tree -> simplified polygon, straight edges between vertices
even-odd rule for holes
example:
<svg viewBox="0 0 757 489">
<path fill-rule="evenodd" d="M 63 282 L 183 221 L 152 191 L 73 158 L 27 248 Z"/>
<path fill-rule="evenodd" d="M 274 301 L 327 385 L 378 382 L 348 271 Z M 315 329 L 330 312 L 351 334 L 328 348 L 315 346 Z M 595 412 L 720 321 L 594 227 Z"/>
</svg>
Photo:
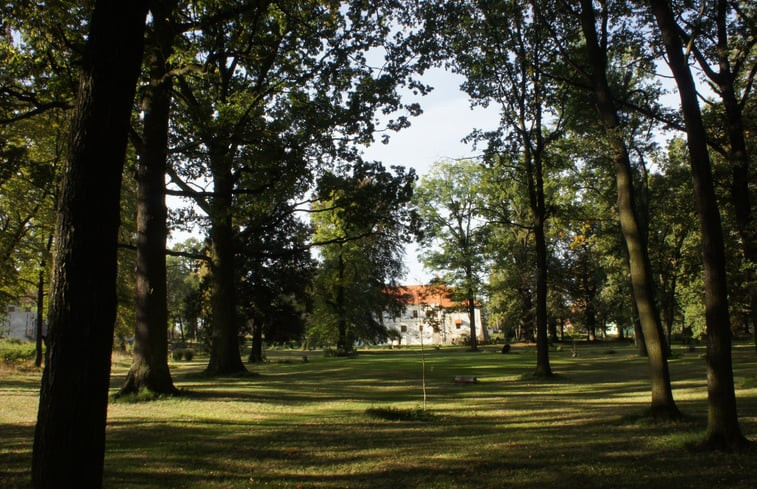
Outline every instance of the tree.
<svg viewBox="0 0 757 489">
<path fill-rule="evenodd" d="M 471 350 L 478 351 L 478 338 L 475 324 L 475 306 L 482 284 L 482 275 L 487 262 L 484 252 L 489 231 L 485 224 L 478 192 L 481 182 L 482 166 L 472 161 L 467 160 L 458 162 L 436 162 L 426 176 L 422 178 L 414 197 L 414 203 L 417 208 L 419 222 L 417 237 L 421 247 L 421 259 L 425 267 L 433 271 L 444 272 L 444 281 L 459 290 L 470 318 Z"/>
<path fill-rule="evenodd" d="M 624 129 L 618 114 L 608 76 L 608 37 L 612 34 L 608 29 L 608 16 L 612 13 L 607 5 L 603 5 L 597 18 L 593 2 L 589 0 L 581 0 L 578 16 L 586 45 L 587 76 L 593 91 L 598 120 L 603 128 L 614 165 L 618 198 L 617 203 L 620 226 L 624 237 L 629 259 L 629 265 L 634 298 L 644 336 L 649 360 L 652 389 L 652 398 L 650 413 L 653 417 L 675 418 L 680 416 L 672 395 L 668 366 L 665 357 L 667 350 L 655 297 L 646 237 L 641 225 L 633 185 L 633 174 L 628 150 L 622 135 Z M 601 29 L 597 32 L 597 23 Z"/>
<path fill-rule="evenodd" d="M 173 24 L 177 1 L 152 1 L 146 58 L 149 81 L 142 99 L 143 119 L 142 135 L 136 145 L 139 153 L 139 163 L 137 169 L 137 238 L 136 261 L 136 320 L 131 368 L 119 394 L 137 393 L 146 389 L 157 394 L 176 394 L 168 365 L 167 325 L 168 321 L 166 275 L 167 210 L 165 202 L 165 183 L 167 163 L 169 118 L 172 79 L 170 75 L 170 64 L 168 59 L 172 51 L 176 28 Z"/>
<path fill-rule="evenodd" d="M 319 201 L 313 209 L 314 242 L 319 244 L 320 264 L 314 280 L 314 328 L 308 333 L 312 337 L 320 336 L 321 340 L 335 339 L 338 356 L 352 355 L 355 341 L 374 343 L 387 340 L 387 332 L 382 320 L 384 311 L 398 308 L 397 298 L 391 293 L 403 271 L 403 244 L 409 242 L 411 217 L 408 207 L 413 193 L 414 171 L 405 172 L 403 167 L 393 167 L 390 173 L 379 162 L 355 164 L 347 173 L 326 175 L 319 186 Z"/>
<path fill-rule="evenodd" d="M 119 219 L 119 191 L 130 116 L 142 55 L 147 3 L 140 1 L 124 3 L 97 1 L 93 7 L 71 134 L 71 141 L 62 184 L 56 233 L 56 247 L 49 330 L 49 347 L 42 382 L 32 461 L 32 481 L 35 488 L 73 487 L 100 488 L 102 483 L 106 412 L 115 311 L 116 248 Z"/>
<path fill-rule="evenodd" d="M 81 24 L 80 10 L 66 2 L 44 7 L 34 4 L 16 2 L 1 7 L 0 59 L 4 67 L 0 76 L 0 182 L 0 306 L 11 302 L 18 303 L 23 297 L 36 302 L 37 315 L 36 332 L 36 365 L 41 366 L 43 354 L 42 346 L 45 317 L 45 304 L 49 288 L 48 281 L 51 271 L 51 252 L 59 178 L 65 153 L 65 140 L 68 133 L 68 112 L 75 90 L 73 79 L 72 54 Z M 50 35 L 54 25 L 56 34 Z M 67 40 L 60 32 L 71 37 Z"/>
<path fill-rule="evenodd" d="M 698 102 L 696 86 L 689 67 L 683 41 L 680 36 L 670 4 L 663 0 L 649 0 L 648 4 L 656 22 L 668 63 L 677 84 L 687 135 L 687 143 L 694 184 L 694 194 L 702 241 L 707 338 L 708 400 L 708 423 L 705 446 L 713 448 L 733 449 L 745 446 L 748 442 L 741 433 L 738 421 L 734 388 L 731 353 L 731 331 L 726 272 L 726 262 L 722 227 L 714 185 L 705 128 Z"/>
<path fill-rule="evenodd" d="M 649 238 L 652 266 L 657 278 L 663 321 L 670 346 L 675 321 L 681 314 L 680 286 L 695 277 L 700 277 L 701 266 L 692 249 L 698 245 L 696 234 L 696 218 L 689 202 L 692 191 L 688 170 L 685 165 L 687 157 L 685 143 L 682 139 L 674 139 L 669 143 L 667 154 L 658 162 L 661 172 L 650 176 L 650 213 L 656 218 L 650 223 Z"/>
<path fill-rule="evenodd" d="M 681 7 L 676 27 L 691 54 L 708 81 L 709 86 L 721 100 L 721 104 L 715 106 L 717 125 L 710 133 L 718 133 L 710 138 L 711 147 L 723 155 L 731 166 L 730 192 L 742 257 L 746 271 L 745 283 L 748 290 L 750 315 L 757 348 L 757 283 L 754 270 L 757 258 L 757 233 L 753 218 L 752 197 L 749 190 L 750 172 L 750 148 L 748 147 L 744 120 L 746 103 L 751 93 L 757 68 L 754 52 L 757 38 L 754 34 L 755 10 L 741 3 L 725 0 L 718 0 L 714 2 L 695 2 L 688 11 Z"/>
<path fill-rule="evenodd" d="M 46 298 L 48 294 L 48 279 L 51 269 L 51 251 L 54 228 L 57 193 L 55 181 L 59 175 L 64 152 L 62 140 L 66 127 L 61 110 L 47 112 L 0 128 L 0 134 L 5 135 L 0 152 L 4 169 L 0 178 L 0 307 L 10 304 L 19 304 L 23 300 L 33 300 L 36 304 L 36 317 L 35 334 L 36 350 L 35 363 L 38 367 L 42 365 Z"/>
<path fill-rule="evenodd" d="M 167 299 L 169 314 L 169 319 L 168 323 L 169 335 L 178 327 L 181 341 L 196 341 L 201 327 L 200 323 L 204 306 L 202 285 L 203 281 L 201 275 L 202 265 L 205 261 L 198 258 L 201 254 L 201 244 L 194 238 L 190 238 L 184 242 L 174 245 L 166 258 L 167 280 Z"/>
<path fill-rule="evenodd" d="M 537 356 L 536 375 L 546 377 L 553 376 L 549 360 L 549 339 L 547 333 L 548 254 L 546 232 L 548 214 L 545 196 L 545 177 L 549 146 L 562 135 L 564 123 L 558 86 L 544 75 L 547 66 L 552 60 L 546 53 L 553 49 L 548 31 L 527 5 L 518 2 L 484 3 L 468 6 L 469 14 L 456 17 L 465 19 L 462 38 L 453 43 L 454 69 L 467 77 L 463 87 L 475 103 L 484 105 L 494 102 L 500 107 L 501 121 L 499 130 L 483 134 L 477 133 L 474 137 L 488 142 L 488 163 L 522 184 L 528 199 L 530 215 L 517 225 L 526 226 L 533 232 L 535 270 L 535 309 Z M 550 131 L 547 120 L 552 120 Z"/>
<path fill-rule="evenodd" d="M 244 272 L 240 288 L 241 296 L 245 298 L 241 304 L 242 315 L 252 332 L 252 343 L 248 362 L 263 362 L 263 338 L 270 344 L 288 341 L 301 341 L 304 337 L 307 313 L 312 311 L 312 283 L 315 265 L 310 255 L 310 227 L 291 211 L 291 203 L 288 198 L 291 192 L 276 192 L 278 198 L 270 199 L 268 194 L 253 198 L 239 209 L 245 214 L 246 229 L 242 234 L 240 260 L 241 268 Z"/>
<path fill-rule="evenodd" d="M 192 198 L 207 216 L 210 244 L 213 310 L 210 373 L 232 373 L 245 370 L 238 353 L 239 322 L 236 289 L 240 277 L 235 264 L 239 232 L 246 224 L 236 218 L 237 198 L 243 194 L 266 193 L 280 179 L 300 178 L 311 183 L 321 171 L 339 161 L 356 161 L 357 154 L 353 143 L 372 141 L 375 130 L 375 111 L 418 113 L 418 107 L 401 105 L 398 86 L 409 84 L 414 65 L 391 31 L 395 2 L 354 3 L 343 9 L 339 1 L 255 2 L 229 11 L 207 3 L 193 13 L 195 29 L 188 33 L 195 50 L 186 56 L 199 66 L 177 77 L 177 102 L 182 108 L 176 119 L 174 138 L 183 160 L 171 176 L 183 195 Z M 369 50 L 386 50 L 385 62 L 379 71 L 365 60 Z M 404 114 L 388 124 L 394 130 L 408 125 Z M 259 175 L 259 179 L 242 179 L 243 174 Z"/>
</svg>

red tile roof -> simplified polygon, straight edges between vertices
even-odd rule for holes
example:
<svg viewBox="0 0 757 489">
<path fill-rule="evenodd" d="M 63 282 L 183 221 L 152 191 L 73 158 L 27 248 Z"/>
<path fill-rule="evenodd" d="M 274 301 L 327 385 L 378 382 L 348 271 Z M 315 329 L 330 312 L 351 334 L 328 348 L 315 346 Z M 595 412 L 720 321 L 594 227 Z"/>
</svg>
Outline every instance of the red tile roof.
<svg viewBox="0 0 757 489">
<path fill-rule="evenodd" d="M 439 305 L 445 308 L 457 307 L 459 304 L 451 300 L 452 289 L 444 285 L 406 285 L 393 288 L 392 293 L 399 295 L 402 302 L 406 305 L 419 305 L 423 304 L 432 305 Z"/>
</svg>

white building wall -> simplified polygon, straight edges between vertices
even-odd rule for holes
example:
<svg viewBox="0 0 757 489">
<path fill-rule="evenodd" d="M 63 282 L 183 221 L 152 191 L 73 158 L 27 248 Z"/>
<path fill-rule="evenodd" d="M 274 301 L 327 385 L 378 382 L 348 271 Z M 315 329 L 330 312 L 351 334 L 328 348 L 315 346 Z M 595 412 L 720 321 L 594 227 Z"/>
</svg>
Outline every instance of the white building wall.
<svg viewBox="0 0 757 489">
<path fill-rule="evenodd" d="M 409 345 L 446 345 L 463 344 L 465 339 L 470 336 L 470 323 L 467 311 L 447 311 L 443 313 L 433 310 L 429 311 L 420 305 L 411 304 L 407 306 L 401 316 L 397 317 L 385 315 L 383 319 L 386 326 L 398 332 L 401 337 L 401 341 L 394 340 L 392 344 Z M 479 340 L 484 340 L 480 308 L 475 308 L 476 334 Z M 436 332 L 426 316 L 426 312 L 441 314 L 442 320 Z"/>
<path fill-rule="evenodd" d="M 12 338 L 30 341 L 36 340 L 36 311 L 15 305 L 9 307 L 0 321 L 0 337 Z"/>
</svg>

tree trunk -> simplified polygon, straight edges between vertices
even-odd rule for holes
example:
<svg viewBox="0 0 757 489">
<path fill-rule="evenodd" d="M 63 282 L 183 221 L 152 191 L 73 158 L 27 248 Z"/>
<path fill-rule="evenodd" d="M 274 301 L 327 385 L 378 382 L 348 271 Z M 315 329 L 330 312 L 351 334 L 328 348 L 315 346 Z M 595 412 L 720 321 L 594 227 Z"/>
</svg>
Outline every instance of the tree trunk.
<svg viewBox="0 0 757 489">
<path fill-rule="evenodd" d="M 646 344 L 638 313 L 635 299 L 633 299 L 631 303 L 632 314 L 632 318 L 631 318 L 634 330 L 634 338 L 635 346 L 637 347 L 639 356 L 642 357 L 647 357 L 648 355 Z"/>
<path fill-rule="evenodd" d="M 467 297 L 467 304 L 470 326 L 470 347 L 471 351 L 478 351 L 478 341 L 475 320 L 475 302 L 476 296 L 472 286 L 473 282 L 473 272 L 472 268 L 468 267 L 466 269 L 466 278 L 468 286 L 466 293 Z"/>
<path fill-rule="evenodd" d="M 173 41 L 172 27 L 168 18 L 173 8 L 165 2 L 156 2 L 151 11 L 153 17 L 151 43 L 148 49 L 150 77 L 151 81 L 142 104 L 144 113 L 143 136 L 139 149 L 140 159 L 137 174 L 136 312 L 135 341 L 131 368 L 118 395 L 140 392 L 145 389 L 158 394 L 174 394 L 178 392 L 173 383 L 168 365 L 168 346 L 167 329 L 168 325 L 166 271 L 167 210 L 165 202 L 165 179 L 167 160 L 168 132 L 171 97 L 171 81 L 167 75 L 169 64 L 166 55 L 171 52 Z"/>
<path fill-rule="evenodd" d="M 215 375 L 235 374 L 246 372 L 239 350 L 239 328 L 236 310 L 236 284 L 234 238 L 232 219 L 232 196 L 233 180 L 226 150 L 211 148 L 211 163 L 214 185 L 214 193 L 210 207 L 212 256 L 211 261 L 212 270 L 211 279 L 211 300 L 212 314 L 210 359 L 205 372 Z"/>
<path fill-rule="evenodd" d="M 262 324 L 258 322 L 253 322 L 252 331 L 252 342 L 251 349 L 248 360 L 248 363 L 263 363 L 262 332 Z"/>
<path fill-rule="evenodd" d="M 338 278 L 336 304 L 337 320 L 337 332 L 338 336 L 337 343 L 337 356 L 349 356 L 353 351 L 353 344 L 348 330 L 346 304 L 345 289 L 344 285 L 345 281 L 345 265 L 341 249 L 342 245 L 340 243 L 340 251 L 338 263 Z"/>
<path fill-rule="evenodd" d="M 667 359 L 667 347 L 654 297 L 653 284 L 646 240 L 640 226 L 634 199 L 633 180 L 630 162 L 606 75 L 607 64 L 606 53 L 601 49 L 595 28 L 596 23 L 592 0 L 581 0 L 581 21 L 586 43 L 588 58 L 591 68 L 591 80 L 599 117 L 605 130 L 615 168 L 618 198 L 617 203 L 621 229 L 628 253 L 631 279 L 634 297 L 645 340 L 650 370 L 652 396 L 650 414 L 656 418 L 679 418 L 680 414 L 673 398 Z"/>
<path fill-rule="evenodd" d="M 753 221 L 749 185 L 750 181 L 749 166 L 749 155 L 746 142 L 742 109 L 736 94 L 735 84 L 738 74 L 733 72 L 729 57 L 731 53 L 728 38 L 728 17 L 729 3 L 725 0 L 717 0 L 717 51 L 719 72 L 709 76 L 718 86 L 726 117 L 726 132 L 730 146 L 727 157 L 732 167 L 731 197 L 734 209 L 737 233 L 741 242 L 741 251 L 746 267 L 746 281 L 750 302 L 750 321 L 754 330 L 755 345 L 757 349 L 757 283 L 754 271 L 755 259 L 757 255 L 757 240 Z"/>
<path fill-rule="evenodd" d="M 551 318 L 548 322 L 548 329 L 549 341 L 555 343 L 559 341 L 557 330 L 558 322 L 557 318 Z"/>
<path fill-rule="evenodd" d="M 39 368 L 42 364 L 43 354 L 43 337 L 44 315 L 44 295 L 45 273 L 45 262 L 43 259 L 40 264 L 40 269 L 38 273 L 37 294 L 35 336 L 35 366 Z"/>
<path fill-rule="evenodd" d="M 545 232 L 546 211 L 544 198 L 542 160 L 542 148 L 538 149 L 532 152 L 527 149 L 525 155 L 527 171 L 529 197 L 532 217 L 536 251 L 536 329 L 537 363 L 534 374 L 539 377 L 552 377 L 553 374 L 549 360 L 549 339 L 547 333 L 547 251 Z"/>
<path fill-rule="evenodd" d="M 147 1 L 113 2 L 100 0 L 95 4 L 88 38 L 71 132 L 72 136 L 62 182 L 56 230 L 56 248 L 52 286 L 47 356 L 42 381 L 32 460 L 32 482 L 35 489 L 69 487 L 85 489 L 101 488 L 104 461 L 106 412 L 116 305 L 117 239 L 120 218 L 120 188 L 131 110 L 142 57 Z"/>
<path fill-rule="evenodd" d="M 587 341 L 592 343 L 596 341 L 596 314 L 593 302 L 593 294 L 588 302 L 585 313 L 586 319 L 587 337 Z"/>
<path fill-rule="evenodd" d="M 650 5 L 660 31 L 671 70 L 677 83 L 687 134 L 687 139 L 694 184 L 694 196 L 700 224 L 703 252 L 705 300 L 705 311 L 707 335 L 708 423 L 705 446 L 711 448 L 730 449 L 743 447 L 748 443 L 741 433 L 737 415 L 732 369 L 730 316 L 728 308 L 725 251 L 720 216 L 715 193 L 710 160 L 706 142 L 706 134 L 698 103 L 695 84 L 683 51 L 683 46 L 677 31 L 673 11 L 666 0 L 650 0 Z"/>
</svg>

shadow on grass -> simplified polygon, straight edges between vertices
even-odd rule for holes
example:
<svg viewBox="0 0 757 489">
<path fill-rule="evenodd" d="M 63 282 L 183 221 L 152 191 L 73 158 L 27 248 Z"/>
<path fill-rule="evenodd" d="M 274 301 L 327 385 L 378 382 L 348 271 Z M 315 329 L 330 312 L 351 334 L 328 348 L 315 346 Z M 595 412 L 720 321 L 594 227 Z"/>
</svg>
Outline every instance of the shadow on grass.
<svg viewBox="0 0 757 489">
<path fill-rule="evenodd" d="M 493 414 L 472 418 L 467 415 L 445 416 L 442 422 L 405 424 L 382 420 L 361 422 L 333 419 L 295 425 L 283 420 L 273 423 L 248 424 L 195 422 L 190 425 L 114 423 L 110 425 L 108 459 L 106 466 L 106 487 L 144 487 L 205 488 L 236 487 L 387 488 L 406 487 L 429 488 L 545 487 L 556 488 L 588 488 L 723 487 L 747 489 L 757 483 L 753 459 L 740 453 L 727 458 L 681 450 L 679 442 L 657 428 L 586 419 L 576 424 L 550 425 L 541 420 L 540 427 L 520 428 L 517 423 Z"/>
<path fill-rule="evenodd" d="M 565 351 L 551 355 L 558 379 L 540 380 L 521 376 L 534 368 L 534 352 L 523 348 L 516 357 L 491 353 L 437 352 L 426 356 L 426 379 L 431 423 L 369 416 L 365 410 L 385 405 L 402 412 L 412 411 L 422 399 L 420 352 L 362 355 L 354 359 L 311 358 L 308 363 L 274 362 L 256 367 L 260 376 L 216 378 L 201 375 L 202 363 L 178 367 L 174 379 L 185 395 L 138 405 L 116 404 L 110 408 L 107 439 L 105 487 L 201 489 L 276 487 L 379 489 L 414 488 L 608 488 L 647 489 L 677 487 L 696 489 L 757 487 L 757 465 L 752 454 L 728 454 L 687 451 L 686 446 L 702 437 L 706 407 L 706 380 L 701 359 L 685 356 L 671 364 L 674 392 L 687 394 L 676 402 L 692 421 L 662 426 L 641 421 L 639 417 L 649 405 L 647 363 L 625 350 L 605 355 L 599 346 L 581 348 L 581 356 L 573 358 Z M 0 487 L 27 487 L 33 429 L 29 424 L 0 423 L 1 450 Z M 743 388 L 737 395 L 745 433 L 757 433 L 757 388 Z M 0 392 L 33 398 L 39 386 L 24 379 L 0 379 Z M 757 374 L 754 352 L 736 351 L 734 364 L 737 377 L 749 379 Z M 454 375 L 476 375 L 478 384 L 454 384 Z"/>
<path fill-rule="evenodd" d="M 4 489 L 18 489 L 31 487 L 31 475 L 30 471 L 34 430 L 34 426 L 24 425 L 0 424 L 0 486 Z"/>
</svg>

